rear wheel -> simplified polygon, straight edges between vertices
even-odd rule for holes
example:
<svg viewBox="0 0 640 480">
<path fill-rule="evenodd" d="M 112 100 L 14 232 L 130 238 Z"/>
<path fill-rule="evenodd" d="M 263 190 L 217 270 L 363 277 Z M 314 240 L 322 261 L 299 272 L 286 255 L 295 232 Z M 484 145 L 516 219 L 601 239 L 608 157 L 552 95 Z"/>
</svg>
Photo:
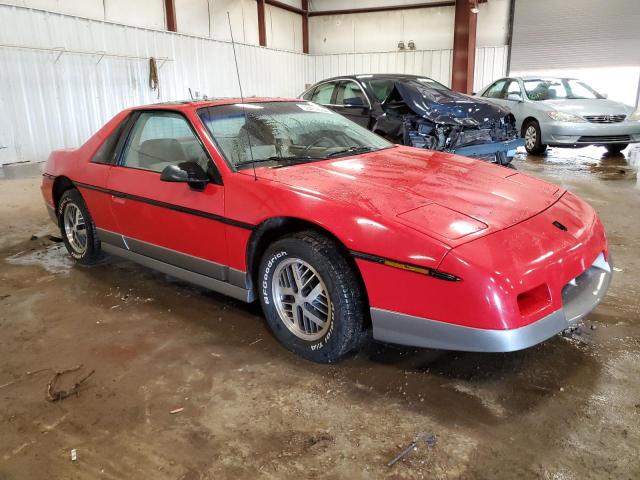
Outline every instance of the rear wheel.
<svg viewBox="0 0 640 480">
<path fill-rule="evenodd" d="M 365 306 L 358 280 L 351 266 L 333 240 L 313 231 L 304 231 L 278 240 L 268 248 L 262 258 L 259 273 L 259 292 L 261 304 L 268 324 L 276 337 L 287 349 L 311 361 L 322 363 L 334 363 L 359 347 L 364 336 Z"/>
<path fill-rule="evenodd" d="M 618 154 L 622 152 L 628 145 L 629 144 L 606 144 L 605 147 L 609 153 L 614 154 Z"/>
<path fill-rule="evenodd" d="M 98 263 L 103 257 L 99 241 L 96 233 L 95 226 L 82 197 L 78 191 L 73 188 L 64 192 L 60 200 L 57 211 L 59 224 L 64 243 L 69 253 L 77 262 L 88 265 Z"/>
<path fill-rule="evenodd" d="M 523 131 L 522 135 L 525 142 L 525 148 L 528 153 L 536 155 L 540 155 L 546 151 L 547 145 L 541 143 L 542 138 L 540 128 L 538 122 L 534 120 L 528 120 L 523 127 Z"/>
</svg>

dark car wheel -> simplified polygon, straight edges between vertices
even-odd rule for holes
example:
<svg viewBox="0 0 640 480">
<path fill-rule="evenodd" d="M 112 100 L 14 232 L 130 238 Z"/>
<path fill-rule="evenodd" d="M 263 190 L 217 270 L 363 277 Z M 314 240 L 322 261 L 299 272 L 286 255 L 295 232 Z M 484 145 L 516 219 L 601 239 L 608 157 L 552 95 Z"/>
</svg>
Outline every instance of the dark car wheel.
<svg viewBox="0 0 640 480">
<path fill-rule="evenodd" d="M 525 143 L 525 148 L 528 153 L 536 155 L 540 155 L 546 151 L 547 145 L 541 143 L 542 138 L 540 128 L 538 122 L 534 120 L 528 120 L 523 126 L 522 133 Z"/>
<path fill-rule="evenodd" d="M 607 144 L 609 145 L 605 145 L 605 147 L 609 153 L 614 154 L 618 154 L 622 152 L 625 148 L 627 148 L 628 144 Z"/>
<path fill-rule="evenodd" d="M 84 201 L 78 190 L 71 189 L 64 192 L 60 200 L 57 211 L 58 221 L 61 231 L 63 241 L 70 255 L 79 263 L 88 265 L 98 263 L 103 257 L 99 241 L 96 234 L 95 225 L 91 217 Z"/>
<path fill-rule="evenodd" d="M 258 285 L 261 304 L 268 323 L 275 336 L 286 348 L 311 361 L 322 363 L 336 362 L 359 347 L 364 336 L 365 306 L 358 280 L 351 266 L 332 240 L 313 231 L 305 231 L 280 239 L 269 246 L 261 260 Z"/>
</svg>

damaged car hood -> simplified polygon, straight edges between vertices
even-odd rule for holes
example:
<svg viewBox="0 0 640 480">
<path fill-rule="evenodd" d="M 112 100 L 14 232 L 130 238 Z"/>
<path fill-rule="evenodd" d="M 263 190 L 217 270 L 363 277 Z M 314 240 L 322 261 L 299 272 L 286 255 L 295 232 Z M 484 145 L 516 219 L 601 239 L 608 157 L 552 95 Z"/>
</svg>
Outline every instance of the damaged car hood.
<svg viewBox="0 0 640 480">
<path fill-rule="evenodd" d="M 436 123 L 470 126 L 482 125 L 488 121 L 497 121 L 510 113 L 507 109 L 477 98 L 449 90 L 437 90 L 421 84 L 417 81 L 396 81 L 393 89 L 382 105 L 388 104 L 394 101 L 404 101 L 409 108 L 417 114 Z"/>
<path fill-rule="evenodd" d="M 322 197 L 328 201 L 353 205 L 375 217 L 402 223 L 452 246 L 477 237 L 512 226 L 541 212 L 557 201 L 564 191 L 556 186 L 511 170 L 464 157 L 443 153 L 399 146 L 367 154 L 282 168 L 259 168 L 258 177 L 282 183 L 306 196 L 311 195 Z"/>
</svg>

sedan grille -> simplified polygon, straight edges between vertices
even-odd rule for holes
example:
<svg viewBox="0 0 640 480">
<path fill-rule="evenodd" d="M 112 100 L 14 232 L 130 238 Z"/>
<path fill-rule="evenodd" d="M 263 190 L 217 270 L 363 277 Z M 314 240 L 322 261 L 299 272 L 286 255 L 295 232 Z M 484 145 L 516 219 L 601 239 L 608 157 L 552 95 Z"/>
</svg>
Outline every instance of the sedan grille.
<svg viewBox="0 0 640 480">
<path fill-rule="evenodd" d="M 627 115 L 592 115 L 590 116 L 584 116 L 583 118 L 592 123 L 608 124 L 609 123 L 618 123 L 624 121 Z"/>
<path fill-rule="evenodd" d="M 578 143 L 604 143 L 625 142 L 629 142 L 631 139 L 629 135 L 611 135 L 609 136 L 582 136 L 578 138 Z"/>
</svg>

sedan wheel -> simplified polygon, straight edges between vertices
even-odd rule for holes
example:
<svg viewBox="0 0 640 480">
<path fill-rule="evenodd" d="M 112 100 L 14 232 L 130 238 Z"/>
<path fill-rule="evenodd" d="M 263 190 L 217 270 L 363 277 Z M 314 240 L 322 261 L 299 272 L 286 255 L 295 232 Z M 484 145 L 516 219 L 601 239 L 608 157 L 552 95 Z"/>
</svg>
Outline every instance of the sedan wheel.
<svg viewBox="0 0 640 480">
<path fill-rule="evenodd" d="M 541 133 L 540 128 L 536 120 L 528 120 L 523 127 L 523 135 L 525 143 L 525 148 L 527 152 L 536 155 L 543 154 L 547 147 L 548 146 L 541 143 Z"/>
</svg>

